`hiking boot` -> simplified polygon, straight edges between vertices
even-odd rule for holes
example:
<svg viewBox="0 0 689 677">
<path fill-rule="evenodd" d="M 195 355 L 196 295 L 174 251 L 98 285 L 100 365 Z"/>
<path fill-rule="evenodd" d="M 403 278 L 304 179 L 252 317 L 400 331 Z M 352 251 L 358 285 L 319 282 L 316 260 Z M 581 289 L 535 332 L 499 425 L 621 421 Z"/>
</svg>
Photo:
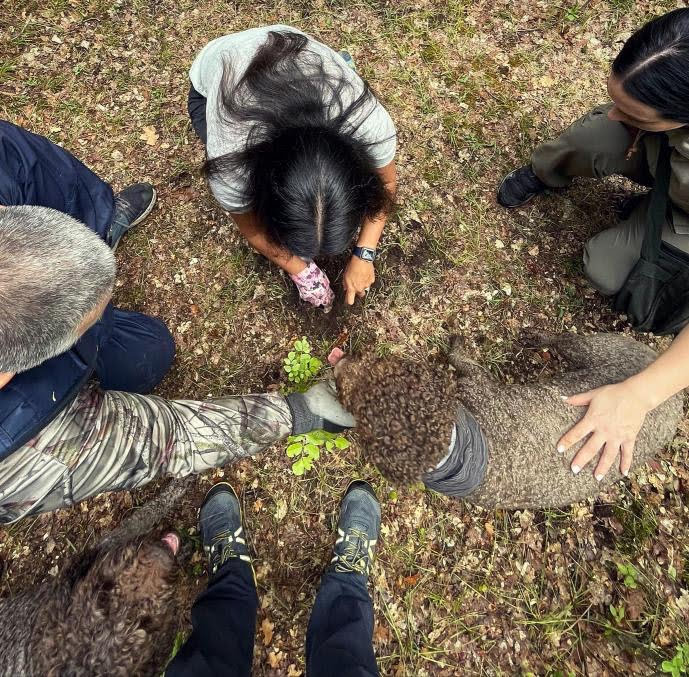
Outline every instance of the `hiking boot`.
<svg viewBox="0 0 689 677">
<path fill-rule="evenodd" d="M 240 505 L 236 494 L 230 483 L 222 482 L 213 486 L 208 492 L 199 511 L 199 530 L 204 549 L 208 555 L 210 576 L 215 574 L 222 565 L 231 560 L 238 559 L 246 562 L 251 566 L 251 558 L 244 538 Z"/>
<path fill-rule="evenodd" d="M 113 217 L 106 241 L 114 251 L 123 235 L 146 218 L 155 205 L 157 196 L 154 187 L 147 183 L 137 183 L 127 187 L 115 195 L 115 207 Z"/>
<path fill-rule="evenodd" d="M 497 200 L 500 205 L 507 208 L 513 208 L 521 206 L 525 204 L 548 188 L 534 173 L 530 165 L 527 165 L 513 171 L 504 177 L 499 187 L 497 195 Z"/>
<path fill-rule="evenodd" d="M 368 577 L 379 535 L 381 516 L 380 506 L 372 487 L 366 481 L 358 480 L 350 484 L 341 502 L 338 526 L 338 536 L 334 548 L 334 555 L 327 569 L 328 572 L 349 573 L 357 573 Z"/>
<path fill-rule="evenodd" d="M 636 209 L 641 205 L 648 195 L 648 192 L 629 192 L 618 197 L 615 202 L 615 211 L 619 220 L 624 221 L 628 220 Z"/>
</svg>

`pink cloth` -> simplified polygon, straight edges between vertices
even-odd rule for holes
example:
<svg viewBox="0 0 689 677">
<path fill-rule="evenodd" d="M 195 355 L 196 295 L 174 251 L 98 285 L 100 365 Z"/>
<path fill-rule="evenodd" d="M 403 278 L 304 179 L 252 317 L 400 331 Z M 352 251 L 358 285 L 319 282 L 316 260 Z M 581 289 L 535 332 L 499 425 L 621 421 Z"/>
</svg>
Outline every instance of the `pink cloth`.
<svg viewBox="0 0 689 677">
<path fill-rule="evenodd" d="M 297 275 L 290 275 L 298 289 L 299 293 L 301 299 L 315 306 L 324 308 L 327 313 L 330 310 L 334 301 L 334 294 L 331 289 L 329 279 L 323 272 L 314 262 L 310 262 L 305 270 Z"/>
</svg>

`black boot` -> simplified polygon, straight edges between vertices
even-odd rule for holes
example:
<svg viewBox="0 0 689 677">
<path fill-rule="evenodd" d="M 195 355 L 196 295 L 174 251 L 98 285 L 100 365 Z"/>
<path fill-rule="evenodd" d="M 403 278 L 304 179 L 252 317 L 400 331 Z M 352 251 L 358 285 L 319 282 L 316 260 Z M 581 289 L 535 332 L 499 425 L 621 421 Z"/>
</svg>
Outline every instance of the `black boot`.
<svg viewBox="0 0 689 677">
<path fill-rule="evenodd" d="M 515 170 L 504 177 L 499 187 L 497 195 L 497 200 L 500 205 L 507 208 L 515 208 L 523 205 L 548 188 L 534 173 L 530 165 L 527 165 Z"/>
</svg>

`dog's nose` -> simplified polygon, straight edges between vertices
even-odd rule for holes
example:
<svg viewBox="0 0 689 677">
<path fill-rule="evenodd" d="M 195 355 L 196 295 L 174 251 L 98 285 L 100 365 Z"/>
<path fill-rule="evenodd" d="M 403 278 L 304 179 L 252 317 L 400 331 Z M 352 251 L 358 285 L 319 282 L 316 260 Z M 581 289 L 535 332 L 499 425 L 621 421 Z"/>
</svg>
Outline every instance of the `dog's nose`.
<svg viewBox="0 0 689 677">
<path fill-rule="evenodd" d="M 180 546 L 180 540 L 178 535 L 173 532 L 169 532 L 161 538 L 162 542 L 168 547 L 173 556 L 176 556 Z"/>
</svg>

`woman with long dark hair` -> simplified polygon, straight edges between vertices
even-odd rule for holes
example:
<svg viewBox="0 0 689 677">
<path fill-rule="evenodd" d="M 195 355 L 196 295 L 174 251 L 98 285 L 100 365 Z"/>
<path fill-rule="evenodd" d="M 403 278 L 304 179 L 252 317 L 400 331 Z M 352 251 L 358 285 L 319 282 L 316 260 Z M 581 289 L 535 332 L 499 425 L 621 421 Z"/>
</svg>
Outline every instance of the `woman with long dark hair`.
<svg viewBox="0 0 689 677">
<path fill-rule="evenodd" d="M 227 210 L 251 246 L 286 271 L 298 287 L 301 298 L 328 311 L 334 298 L 328 278 L 313 262 L 314 257 L 340 254 L 356 243 L 343 276 L 346 302 L 352 304 L 356 296 L 364 296 L 375 279 L 374 263 L 376 250 L 395 191 L 395 169 L 396 129 L 388 114 L 342 55 L 288 25 L 252 29 L 213 40 L 198 54 L 190 70 L 189 113 L 195 130 L 206 145 L 207 157 L 204 170 L 216 200 Z"/>
<path fill-rule="evenodd" d="M 615 297 L 615 305 L 619 308 L 621 292 L 625 301 L 638 309 L 650 300 L 649 308 L 655 313 L 653 303 L 663 298 L 655 293 L 662 270 L 637 265 L 647 260 L 650 223 L 663 235 L 657 246 L 671 257 L 680 270 L 689 266 L 689 85 L 689 7 L 671 12 L 647 23 L 629 38 L 613 63 L 607 86 L 612 102 L 594 109 L 554 140 L 536 147 L 529 164 L 506 175 L 498 191 L 498 202 L 505 207 L 519 207 L 549 187 L 564 188 L 577 176 L 600 178 L 620 174 L 665 195 L 654 218 L 652 194 L 642 193 L 629 200 L 618 224 L 589 239 L 584 250 L 584 270 L 591 283 L 604 294 Z M 689 385 L 689 329 L 685 324 L 670 348 L 645 370 L 623 381 L 568 398 L 571 405 L 589 407 L 584 417 L 557 444 L 560 452 L 585 439 L 585 443 L 573 460 L 572 470 L 575 474 L 602 451 L 594 474 L 601 480 L 619 455 L 621 473 L 628 473 L 636 438 L 647 413 Z M 687 305 L 689 289 L 673 289 L 676 306 Z"/>
</svg>

